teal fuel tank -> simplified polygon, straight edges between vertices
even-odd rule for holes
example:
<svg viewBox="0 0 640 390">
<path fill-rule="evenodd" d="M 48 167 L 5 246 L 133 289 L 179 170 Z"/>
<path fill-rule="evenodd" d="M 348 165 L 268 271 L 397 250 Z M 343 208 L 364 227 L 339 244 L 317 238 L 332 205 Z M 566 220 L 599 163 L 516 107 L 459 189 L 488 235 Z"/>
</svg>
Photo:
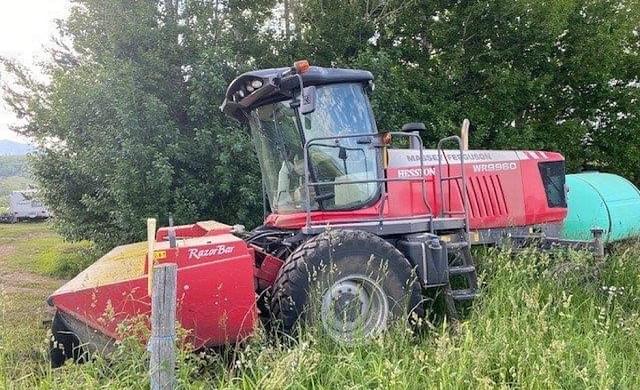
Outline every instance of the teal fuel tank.
<svg viewBox="0 0 640 390">
<path fill-rule="evenodd" d="M 561 232 L 562 238 L 580 240 L 589 240 L 593 238 L 591 228 L 598 227 L 604 230 L 603 237 L 606 243 L 640 236 L 640 191 L 631 182 L 624 178 L 613 174 L 594 172 L 587 173 L 571 174 L 566 176 L 566 184 L 568 188 L 567 199 L 568 214 L 563 224 Z"/>
</svg>

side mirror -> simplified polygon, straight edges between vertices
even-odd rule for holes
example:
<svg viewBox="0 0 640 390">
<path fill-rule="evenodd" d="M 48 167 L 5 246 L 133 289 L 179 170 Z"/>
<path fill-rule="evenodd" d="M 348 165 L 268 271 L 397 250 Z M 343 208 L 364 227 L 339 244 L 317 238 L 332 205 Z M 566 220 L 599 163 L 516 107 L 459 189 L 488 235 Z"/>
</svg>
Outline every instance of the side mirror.
<svg viewBox="0 0 640 390">
<path fill-rule="evenodd" d="M 402 126 L 401 131 L 404 132 L 414 132 L 419 131 L 417 132 L 425 131 L 426 127 L 424 123 L 420 122 L 415 122 L 411 123 L 407 123 Z"/>
<path fill-rule="evenodd" d="M 300 108 L 300 112 L 302 115 L 311 113 L 315 111 L 316 93 L 316 86 L 309 86 L 304 88 L 303 88 Z"/>
</svg>

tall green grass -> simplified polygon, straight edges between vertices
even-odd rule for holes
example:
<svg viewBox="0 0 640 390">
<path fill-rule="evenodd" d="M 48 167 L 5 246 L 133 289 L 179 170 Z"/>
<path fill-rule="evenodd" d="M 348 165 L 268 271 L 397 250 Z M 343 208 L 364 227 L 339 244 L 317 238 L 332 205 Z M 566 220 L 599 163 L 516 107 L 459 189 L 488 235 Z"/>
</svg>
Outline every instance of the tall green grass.
<svg viewBox="0 0 640 390">
<path fill-rule="evenodd" d="M 507 252 L 485 251 L 478 256 L 483 284 L 482 295 L 465 318 L 455 326 L 442 319 L 424 323 L 418 332 L 399 327 L 369 343 L 342 347 L 328 340 L 320 329 L 307 329 L 294 344 L 270 340 L 261 333 L 244 345 L 231 348 L 223 353 L 194 354 L 182 352 L 178 363 L 177 376 L 181 388 L 299 389 L 372 388 L 416 389 L 431 388 L 480 388 L 511 387 L 541 389 L 554 388 L 608 388 L 635 389 L 640 387 L 640 245 L 617 247 L 604 263 L 594 262 L 589 255 L 573 252 L 557 256 L 536 252 L 513 255 Z M 12 378 L 11 386 L 30 388 L 147 388 L 147 357 L 143 346 L 132 339 L 126 339 L 109 361 L 99 358 L 88 365 L 71 365 L 52 371 L 47 368 L 44 353 L 35 359 L 33 375 L 23 378 Z"/>
</svg>

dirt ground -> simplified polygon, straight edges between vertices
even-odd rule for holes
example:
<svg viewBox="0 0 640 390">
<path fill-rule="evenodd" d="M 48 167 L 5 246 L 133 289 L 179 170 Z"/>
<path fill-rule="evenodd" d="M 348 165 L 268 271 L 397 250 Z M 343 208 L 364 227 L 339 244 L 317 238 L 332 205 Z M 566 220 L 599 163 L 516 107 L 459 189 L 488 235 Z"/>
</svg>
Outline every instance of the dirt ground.
<svg viewBox="0 0 640 390">
<path fill-rule="evenodd" d="M 17 269 L 8 261 L 14 253 L 16 249 L 14 245 L 6 244 L 0 246 L 0 291 L 8 295 L 24 292 L 35 293 L 40 293 L 44 296 L 52 291 L 50 289 L 52 285 L 59 285 L 63 283 L 62 280 L 44 276 L 24 269 Z"/>
<path fill-rule="evenodd" d="M 31 223 L 26 224 L 0 225 L 0 342 L 0 387 L 21 388 L 21 383 L 42 367 L 47 367 L 48 343 L 47 335 L 48 321 L 53 317 L 46 304 L 46 297 L 63 284 L 64 280 L 47 276 L 38 270 L 38 261 L 46 251 L 48 243 L 61 240 L 45 223 Z"/>
<path fill-rule="evenodd" d="M 45 301 L 47 296 L 64 283 L 64 280 L 44 275 L 37 270 L 37 264 L 40 248 L 37 241 L 44 238 L 49 239 L 52 233 L 47 223 L 31 223 L 29 224 L 2 225 L 0 233 L 0 293 L 3 299 L 2 307 L 4 315 L 3 325 L 15 326 L 15 319 L 26 320 L 26 317 L 36 318 L 44 320 L 51 316 L 47 309 Z M 19 312 L 26 306 L 29 307 L 29 316 L 20 316 Z"/>
</svg>

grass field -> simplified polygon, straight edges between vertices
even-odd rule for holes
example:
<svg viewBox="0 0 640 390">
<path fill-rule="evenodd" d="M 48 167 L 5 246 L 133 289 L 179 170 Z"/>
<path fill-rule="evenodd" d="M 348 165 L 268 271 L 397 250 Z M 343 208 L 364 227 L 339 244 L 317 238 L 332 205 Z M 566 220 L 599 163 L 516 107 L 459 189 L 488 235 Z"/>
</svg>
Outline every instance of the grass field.
<svg viewBox="0 0 640 390">
<path fill-rule="evenodd" d="M 219 353 L 200 355 L 181 353 L 177 372 L 180 388 L 257 388 L 262 389 L 301 388 L 391 388 L 395 389 L 516 387 L 537 389 L 558 388 L 638 389 L 640 383 L 640 246 L 628 244 L 613 249 L 604 264 L 596 264 L 587 254 L 573 253 L 554 257 L 534 252 L 515 255 L 486 250 L 478 256 L 483 284 L 483 296 L 459 325 L 454 327 L 442 321 L 425 322 L 417 334 L 400 327 L 372 342 L 363 345 L 339 346 L 329 342 L 318 328 L 309 330 L 293 345 L 267 341 L 260 333 L 247 344 Z M 134 340 L 126 339 L 109 361 L 99 358 L 91 364 L 66 366 L 53 371 L 48 368 L 46 357 L 46 330 L 38 325 L 46 316 L 43 306 L 44 297 L 63 281 L 50 275 L 69 275 L 77 270 L 90 249 L 88 244 L 65 244 L 44 224 L 0 226 L 0 266 L 2 278 L 2 341 L 0 345 L 0 384 L 8 388 L 147 388 L 145 349 Z M 77 265 L 65 267 L 67 261 Z"/>
</svg>

